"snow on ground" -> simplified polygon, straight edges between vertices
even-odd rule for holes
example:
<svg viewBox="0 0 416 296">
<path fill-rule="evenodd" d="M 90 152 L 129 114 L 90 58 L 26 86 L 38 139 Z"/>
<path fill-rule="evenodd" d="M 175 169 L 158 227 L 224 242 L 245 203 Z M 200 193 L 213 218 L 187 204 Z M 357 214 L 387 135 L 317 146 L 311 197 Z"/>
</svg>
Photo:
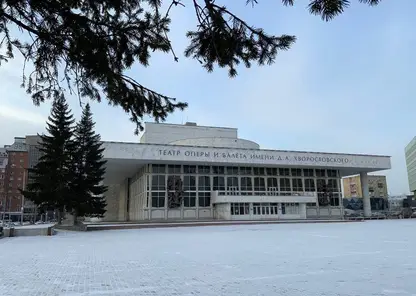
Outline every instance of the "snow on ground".
<svg viewBox="0 0 416 296">
<path fill-rule="evenodd" d="M 52 237 L 28 237 L 6 238 L 0 240 L 0 295 L 31 295 L 69 295 L 73 296 L 96 295 L 152 295 L 156 296 L 171 295 L 251 295 L 277 295 L 298 296 L 331 295 L 395 295 L 416 295 L 416 220 L 394 220 L 390 221 L 371 221 L 363 223 L 251 225 L 105 231 L 89 232 L 64 232 Z"/>
</svg>

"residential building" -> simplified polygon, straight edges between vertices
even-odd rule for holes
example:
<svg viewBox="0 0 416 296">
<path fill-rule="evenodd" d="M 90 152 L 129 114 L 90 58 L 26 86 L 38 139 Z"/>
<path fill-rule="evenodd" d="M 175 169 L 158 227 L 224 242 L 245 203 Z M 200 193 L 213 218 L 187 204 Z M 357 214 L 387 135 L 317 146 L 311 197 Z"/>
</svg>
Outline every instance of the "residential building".
<svg viewBox="0 0 416 296">
<path fill-rule="evenodd" d="M 7 156 L 7 152 L 5 148 L 0 148 L 0 213 L 4 212 L 5 208 L 6 201 L 5 182 L 6 172 L 6 168 L 8 159 Z"/>
<path fill-rule="evenodd" d="M 416 137 L 414 137 L 408 144 L 405 148 L 405 155 L 407 170 L 409 186 L 410 191 L 414 193 L 416 190 Z"/>
</svg>

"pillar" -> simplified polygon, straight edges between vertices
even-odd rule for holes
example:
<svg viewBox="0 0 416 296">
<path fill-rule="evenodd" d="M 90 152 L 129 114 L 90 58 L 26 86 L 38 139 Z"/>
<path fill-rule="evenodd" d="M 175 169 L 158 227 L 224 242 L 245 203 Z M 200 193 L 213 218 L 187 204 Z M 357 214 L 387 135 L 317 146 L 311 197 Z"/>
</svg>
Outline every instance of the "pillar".
<svg viewBox="0 0 416 296">
<path fill-rule="evenodd" d="M 363 205 L 364 213 L 364 217 L 371 217 L 371 205 L 369 192 L 368 179 L 367 173 L 360 173 L 360 179 L 362 191 Z"/>
</svg>

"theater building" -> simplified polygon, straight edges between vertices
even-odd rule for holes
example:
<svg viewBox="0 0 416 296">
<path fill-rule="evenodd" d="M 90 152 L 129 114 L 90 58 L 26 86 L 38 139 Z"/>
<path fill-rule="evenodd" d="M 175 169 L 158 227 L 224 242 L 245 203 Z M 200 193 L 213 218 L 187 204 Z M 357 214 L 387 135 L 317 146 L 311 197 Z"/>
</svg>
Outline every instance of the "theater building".
<svg viewBox="0 0 416 296">
<path fill-rule="evenodd" d="M 183 125 L 169 124 L 146 123 L 144 133 L 139 143 L 104 142 L 104 156 L 107 161 L 107 168 L 104 183 L 109 186 L 106 193 L 107 211 L 102 221 L 183 220 L 201 220 L 205 219 L 232 220 L 293 219 L 338 218 L 343 217 L 341 183 L 341 177 L 358 174 L 361 179 L 365 215 L 371 215 L 367 173 L 390 169 L 390 157 L 386 156 L 271 150 L 260 149 L 259 145 L 252 141 L 238 138 L 237 129 L 231 128 L 199 126 L 194 123 L 187 123 Z"/>
</svg>

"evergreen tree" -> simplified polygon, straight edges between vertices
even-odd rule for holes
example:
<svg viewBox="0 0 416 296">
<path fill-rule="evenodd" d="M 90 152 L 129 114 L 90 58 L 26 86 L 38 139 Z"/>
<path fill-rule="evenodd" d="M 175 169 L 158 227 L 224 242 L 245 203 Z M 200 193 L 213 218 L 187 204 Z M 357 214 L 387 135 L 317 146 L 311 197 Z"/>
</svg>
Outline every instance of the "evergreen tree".
<svg viewBox="0 0 416 296">
<path fill-rule="evenodd" d="M 104 178 L 106 161 L 103 160 L 103 154 L 104 148 L 101 147 L 101 142 L 100 135 L 95 133 L 94 128 L 95 123 L 93 122 L 92 115 L 89 104 L 87 104 L 84 109 L 80 120 L 77 124 L 74 133 L 74 142 L 76 145 L 73 155 L 72 169 L 73 175 L 70 187 L 72 196 L 71 200 L 67 204 L 67 210 L 73 214 L 76 223 L 78 216 L 100 217 L 104 216 L 106 203 L 103 194 L 107 191 L 107 187 L 101 184 Z"/>
<path fill-rule="evenodd" d="M 28 170 L 31 176 L 31 181 L 23 192 L 24 196 L 35 203 L 38 207 L 56 210 L 58 211 L 58 222 L 60 223 L 62 213 L 67 202 L 71 198 L 68 184 L 71 178 L 70 172 L 72 151 L 74 150 L 74 144 L 71 139 L 73 132 L 74 119 L 63 95 L 60 95 L 54 101 L 52 107 L 51 114 L 48 118 L 46 129 L 49 135 L 41 135 L 40 148 L 42 154 L 37 165 L 32 169 Z"/>
<path fill-rule="evenodd" d="M 23 76 L 23 86 L 32 97 L 33 103 L 38 104 L 54 96 L 62 91 L 62 81 L 71 90 L 77 90 L 78 96 L 94 99 L 100 102 L 103 98 L 113 105 L 120 106 L 137 126 L 136 132 L 142 128 L 141 121 L 144 115 L 151 115 L 157 120 L 164 120 L 168 114 L 178 109 L 184 109 L 187 104 L 148 88 L 128 75 L 128 70 L 137 64 L 148 67 L 151 54 L 158 51 L 171 54 L 174 60 L 178 61 L 174 42 L 170 37 L 171 14 L 174 9 L 190 9 L 195 16 L 196 25 L 186 33 L 189 43 L 184 56 L 195 59 L 210 72 L 217 66 L 228 69 L 229 76 L 236 76 L 238 64 L 249 67 L 253 64 L 269 65 L 275 62 L 278 52 L 289 49 L 296 40 L 295 36 L 273 34 L 262 29 L 260 24 L 252 25 L 224 5 L 232 1 L 220 0 L 91 0 L 87 1 L 71 0 L 36 0 L 28 1 L 16 0 L 14 1 L 1 1 L 0 16 L 0 34 L 2 38 L 0 44 L 6 51 L 0 55 L 0 63 L 14 58 L 14 53 L 19 52 L 25 57 L 24 61 L 35 64 L 35 70 L 27 77 Z M 301 3 L 306 6 L 310 13 L 318 16 L 327 21 L 342 13 L 354 2 L 360 2 L 372 6 L 379 4 L 382 0 L 279 0 L 283 5 L 288 6 Z M 262 0 L 235 0 L 231 2 L 251 4 L 254 8 Z M 31 36 L 27 38 L 21 32 Z"/>
</svg>

